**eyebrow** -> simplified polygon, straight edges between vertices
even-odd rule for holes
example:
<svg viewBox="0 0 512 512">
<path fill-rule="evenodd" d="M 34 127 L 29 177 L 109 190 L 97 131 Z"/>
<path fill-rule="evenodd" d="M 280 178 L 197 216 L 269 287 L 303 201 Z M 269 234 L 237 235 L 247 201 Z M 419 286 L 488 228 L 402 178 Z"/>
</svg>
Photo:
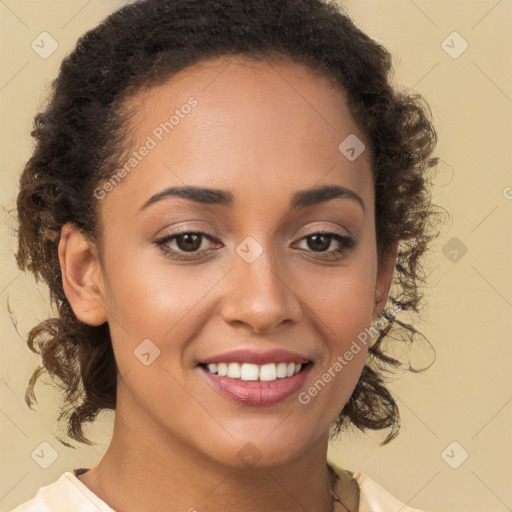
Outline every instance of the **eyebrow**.
<svg viewBox="0 0 512 512">
<path fill-rule="evenodd" d="M 194 201 L 203 204 L 209 204 L 227 206 L 233 206 L 234 202 L 233 194 L 227 190 L 215 189 L 193 186 L 184 186 L 180 187 L 169 187 L 157 193 L 151 197 L 141 206 L 140 210 L 144 210 L 151 205 L 169 197 L 178 197 Z M 344 187 L 336 185 L 327 185 L 319 187 L 298 191 L 293 196 L 290 203 L 291 209 L 319 204 L 336 198 L 349 199 L 358 203 L 364 212 L 366 211 L 365 205 L 360 196 L 353 191 Z"/>
</svg>

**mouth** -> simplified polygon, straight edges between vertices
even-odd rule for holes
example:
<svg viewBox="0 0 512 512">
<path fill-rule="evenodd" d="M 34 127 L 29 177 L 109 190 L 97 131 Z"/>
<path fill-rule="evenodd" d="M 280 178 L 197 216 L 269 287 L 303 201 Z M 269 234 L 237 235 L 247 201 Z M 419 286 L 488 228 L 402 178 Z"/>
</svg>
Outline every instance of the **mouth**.
<svg viewBox="0 0 512 512">
<path fill-rule="evenodd" d="M 282 402 L 296 394 L 304 385 L 313 363 L 309 361 L 304 363 L 285 362 L 271 363 L 260 365 L 252 363 L 228 362 L 210 363 L 200 363 L 198 367 L 209 384 L 223 397 L 231 401 L 241 404 L 253 406 L 270 406 Z"/>
<path fill-rule="evenodd" d="M 261 365 L 250 363 L 229 362 L 213 363 L 208 364 L 200 362 L 199 366 L 214 375 L 221 377 L 226 377 L 243 381 L 249 381 L 272 382 L 281 379 L 290 378 L 304 370 L 307 365 L 312 365 L 311 360 L 306 363 L 283 362 L 275 363 L 269 363 Z"/>
</svg>

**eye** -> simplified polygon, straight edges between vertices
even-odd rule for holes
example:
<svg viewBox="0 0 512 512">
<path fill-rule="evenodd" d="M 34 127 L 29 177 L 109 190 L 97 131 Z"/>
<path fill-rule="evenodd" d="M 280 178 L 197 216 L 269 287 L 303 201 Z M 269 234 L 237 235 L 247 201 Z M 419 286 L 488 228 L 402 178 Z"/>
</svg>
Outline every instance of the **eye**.
<svg viewBox="0 0 512 512">
<path fill-rule="evenodd" d="M 206 240 L 212 243 L 218 242 L 213 236 L 205 232 L 199 231 L 187 231 L 186 228 L 182 228 L 159 239 L 154 242 L 166 255 L 175 260 L 191 260 L 201 258 L 210 253 L 213 249 L 204 248 L 203 242 Z M 329 260 L 342 258 L 346 253 L 356 245 L 355 240 L 348 236 L 330 232 L 317 232 L 302 238 L 299 242 L 306 242 L 306 246 L 305 251 L 310 252 L 317 253 L 320 258 Z M 328 250 L 334 241 L 336 248 Z"/>
<path fill-rule="evenodd" d="M 307 236 L 300 240 L 306 242 L 306 249 L 310 252 L 319 253 L 323 259 L 337 259 L 342 257 L 351 249 L 355 246 L 355 240 L 348 236 L 330 232 L 318 232 Z M 337 244 L 337 248 L 326 251 L 332 245 L 333 241 Z"/>
<path fill-rule="evenodd" d="M 185 260 L 195 259 L 204 255 L 203 252 L 209 252 L 209 250 L 202 248 L 205 239 L 213 243 L 215 240 L 209 233 L 194 231 L 177 230 L 176 232 L 167 235 L 155 241 L 155 244 L 167 255 L 178 260 L 182 259 Z M 176 248 L 170 248 L 172 244 Z"/>
</svg>

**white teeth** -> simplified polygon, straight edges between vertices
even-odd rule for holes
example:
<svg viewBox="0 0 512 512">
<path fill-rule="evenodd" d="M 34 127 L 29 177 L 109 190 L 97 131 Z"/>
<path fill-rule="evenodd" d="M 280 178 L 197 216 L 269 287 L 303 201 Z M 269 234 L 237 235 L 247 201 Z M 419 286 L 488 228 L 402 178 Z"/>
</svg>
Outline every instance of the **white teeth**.
<svg viewBox="0 0 512 512">
<path fill-rule="evenodd" d="M 269 364 L 261 365 L 259 375 L 261 381 L 272 381 L 277 379 L 277 373 L 276 366 L 273 362 Z"/>
<path fill-rule="evenodd" d="M 245 381 L 254 381 L 258 380 L 259 374 L 259 369 L 258 365 L 254 364 L 244 363 L 241 367 L 241 379 Z"/>
<path fill-rule="evenodd" d="M 240 366 L 238 363 L 229 363 L 227 369 L 227 376 L 231 378 L 235 378 L 239 379 L 241 375 L 241 371 Z"/>
<path fill-rule="evenodd" d="M 207 369 L 212 373 L 222 376 L 226 376 L 230 378 L 239 379 L 246 381 L 273 381 L 279 378 L 286 378 L 298 374 L 303 365 L 296 363 L 272 363 L 261 365 L 246 363 L 241 364 L 234 362 L 228 363 L 208 364 Z"/>
<path fill-rule="evenodd" d="M 219 376 L 226 376 L 227 374 L 227 364 L 225 363 L 219 363 L 217 372 Z M 213 371 L 209 369 L 211 368 L 207 368 L 211 371 Z"/>
<path fill-rule="evenodd" d="M 287 363 L 279 363 L 276 368 L 277 378 L 285 378 L 287 375 Z"/>
</svg>

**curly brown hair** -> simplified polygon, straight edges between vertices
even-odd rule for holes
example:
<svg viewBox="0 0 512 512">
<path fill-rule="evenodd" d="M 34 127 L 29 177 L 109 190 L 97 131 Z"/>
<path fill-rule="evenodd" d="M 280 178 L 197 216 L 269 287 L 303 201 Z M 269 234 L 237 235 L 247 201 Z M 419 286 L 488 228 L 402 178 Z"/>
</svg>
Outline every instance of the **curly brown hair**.
<svg viewBox="0 0 512 512">
<path fill-rule="evenodd" d="M 59 420 L 67 419 L 67 435 L 79 442 L 90 444 L 83 431 L 84 423 L 93 421 L 101 410 L 116 408 L 117 368 L 107 323 L 96 327 L 78 321 L 64 293 L 58 254 L 59 234 L 64 223 L 71 222 L 94 241 L 102 240 L 97 203 L 92 191 L 108 177 L 130 147 L 129 114 L 125 101 L 142 89 L 163 82 L 185 68 L 204 59 L 241 54 L 258 60 L 288 58 L 329 78 L 346 94 L 349 108 L 372 150 L 377 248 L 380 254 L 398 240 L 399 249 L 390 301 L 401 310 L 418 313 L 421 300 L 420 285 L 426 281 L 421 262 L 431 240 L 439 234 L 432 232 L 437 206 L 432 203 L 428 171 L 438 160 L 431 156 L 438 139 L 428 106 L 421 96 L 391 84 L 392 62 L 388 51 L 357 28 L 340 6 L 327 0 L 139 0 L 122 7 L 80 38 L 74 50 L 63 60 L 46 108 L 34 118 L 35 148 L 21 175 L 17 207 L 19 222 L 17 265 L 23 270 L 28 270 L 48 284 L 52 301 L 59 315 L 41 322 L 28 332 L 28 347 L 42 356 L 42 363 L 31 376 L 25 398 L 30 407 L 35 401 L 34 386 L 41 373 L 48 372 L 65 395 Z M 413 339 L 419 332 L 409 323 L 402 322 L 392 315 L 371 345 L 365 366 L 351 397 L 334 422 L 333 436 L 351 423 L 361 430 L 391 428 L 383 444 L 396 437 L 400 424 L 397 403 L 386 386 L 386 374 L 401 363 L 384 350 L 383 340 L 396 329 L 407 330 Z"/>
</svg>

